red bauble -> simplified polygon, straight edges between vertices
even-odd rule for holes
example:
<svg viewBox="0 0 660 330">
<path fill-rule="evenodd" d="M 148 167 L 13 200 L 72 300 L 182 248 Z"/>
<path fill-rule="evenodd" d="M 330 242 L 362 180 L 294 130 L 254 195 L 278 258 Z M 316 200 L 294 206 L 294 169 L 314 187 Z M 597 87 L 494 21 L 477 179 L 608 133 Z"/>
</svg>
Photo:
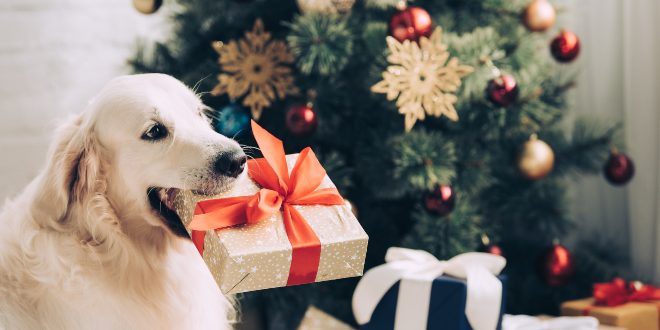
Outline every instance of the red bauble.
<svg viewBox="0 0 660 330">
<path fill-rule="evenodd" d="M 427 194 L 424 199 L 424 203 L 426 210 L 432 213 L 442 216 L 449 214 L 453 209 L 455 205 L 455 193 L 450 185 L 437 185 L 433 190 L 433 191 Z"/>
<path fill-rule="evenodd" d="M 286 125 L 288 132 L 295 136 L 305 136 L 313 133 L 317 125 L 317 117 L 315 112 L 311 106 L 307 104 L 295 105 L 288 110 L 286 114 Z"/>
<path fill-rule="evenodd" d="M 604 175 L 607 180 L 611 183 L 615 185 L 623 185 L 627 183 L 631 180 L 634 175 L 635 169 L 633 161 L 624 153 L 612 152 L 604 167 Z"/>
<path fill-rule="evenodd" d="M 427 37 L 431 35 L 432 31 L 432 21 L 428 12 L 422 8 L 414 6 L 410 6 L 396 12 L 391 18 L 389 24 L 389 34 L 397 40 L 401 42 L 405 40 L 418 41 L 421 36 Z"/>
<path fill-rule="evenodd" d="M 555 242 L 552 247 L 548 248 L 543 254 L 540 261 L 540 272 L 543 279 L 549 286 L 560 286 L 565 285 L 574 273 L 574 268 L 573 259 L 570 251 L 559 243 Z"/>
<path fill-rule="evenodd" d="M 493 244 L 486 246 L 483 247 L 483 249 L 479 250 L 479 252 L 484 252 L 500 256 L 504 256 L 503 250 L 497 245 Z"/>
<path fill-rule="evenodd" d="M 580 50 L 580 43 L 579 39 L 575 33 L 568 31 L 561 31 L 559 35 L 554 38 L 550 45 L 550 49 L 553 56 L 558 62 L 565 63 L 573 61 L 579 54 Z"/>
<path fill-rule="evenodd" d="M 514 77 L 508 74 L 503 74 L 491 80 L 488 85 L 487 92 L 488 98 L 494 103 L 500 106 L 507 106 L 511 104 L 517 100 L 518 94 L 518 88 L 517 83 Z"/>
</svg>

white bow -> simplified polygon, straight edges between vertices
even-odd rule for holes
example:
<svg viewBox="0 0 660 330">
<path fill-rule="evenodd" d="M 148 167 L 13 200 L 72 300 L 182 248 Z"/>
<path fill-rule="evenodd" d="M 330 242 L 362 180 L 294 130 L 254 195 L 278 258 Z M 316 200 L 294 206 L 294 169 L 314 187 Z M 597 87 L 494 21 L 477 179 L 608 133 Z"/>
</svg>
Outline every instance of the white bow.
<svg viewBox="0 0 660 330">
<path fill-rule="evenodd" d="M 475 330 L 491 330 L 496 329 L 499 318 L 502 294 L 502 284 L 496 277 L 506 265 L 506 261 L 503 257 L 485 253 L 472 252 L 459 255 L 447 261 L 440 261 L 426 251 L 393 247 L 388 249 L 385 259 L 386 263 L 370 270 L 362 277 L 355 290 L 352 303 L 354 316 L 360 325 L 368 323 L 376 307 L 385 294 L 397 281 L 401 281 L 399 289 L 394 329 L 426 329 L 432 284 L 434 279 L 444 274 L 467 280 L 467 292 L 465 312 L 471 327 Z"/>
<path fill-rule="evenodd" d="M 504 315 L 502 325 L 502 330 L 597 330 L 599 325 L 597 318 L 587 316 L 579 317 L 560 317 L 548 319 L 540 319 L 536 317 L 524 315 Z"/>
</svg>

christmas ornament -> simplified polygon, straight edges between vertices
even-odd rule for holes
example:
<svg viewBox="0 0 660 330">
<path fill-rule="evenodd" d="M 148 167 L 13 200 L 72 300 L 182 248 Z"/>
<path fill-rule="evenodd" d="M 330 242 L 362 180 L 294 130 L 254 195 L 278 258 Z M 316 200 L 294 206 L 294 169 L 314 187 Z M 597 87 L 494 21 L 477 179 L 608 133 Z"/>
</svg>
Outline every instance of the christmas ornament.
<svg viewBox="0 0 660 330">
<path fill-rule="evenodd" d="M 500 74 L 499 76 L 491 80 L 488 85 L 487 90 L 487 95 L 490 100 L 497 105 L 502 106 L 507 106 L 513 103 L 517 100 L 518 94 L 518 88 L 517 83 L 514 77 L 508 74 Z"/>
<path fill-rule="evenodd" d="M 611 183 L 615 185 L 623 185 L 627 183 L 631 180 L 634 175 L 635 169 L 633 161 L 625 154 L 617 151 L 613 150 L 603 169 L 605 178 Z"/>
<path fill-rule="evenodd" d="M 580 50 L 580 43 L 579 39 L 575 33 L 568 31 L 561 31 L 559 35 L 554 38 L 550 45 L 551 53 L 558 62 L 565 63 L 573 61 L 579 54 Z"/>
<path fill-rule="evenodd" d="M 214 124 L 215 130 L 221 134 L 230 137 L 234 137 L 249 130 L 250 116 L 246 113 L 242 107 L 234 103 L 231 103 L 220 110 Z"/>
<path fill-rule="evenodd" d="M 405 1 L 397 12 L 392 16 L 389 22 L 389 35 L 393 37 L 400 42 L 407 40 L 413 41 L 417 41 L 422 37 L 429 37 L 432 33 L 432 21 L 428 12 L 420 7 L 412 6 L 405 6 Z"/>
<path fill-rule="evenodd" d="M 482 234 L 481 237 L 481 243 L 479 247 L 477 249 L 478 252 L 483 252 L 492 254 L 500 256 L 504 256 L 503 250 L 497 245 L 492 243 L 489 238 L 486 234 Z"/>
<path fill-rule="evenodd" d="M 451 186 L 447 185 L 437 185 L 433 190 L 433 191 L 427 194 L 424 199 L 424 205 L 427 211 L 436 214 L 440 216 L 444 216 L 450 213 L 453 209 L 455 205 L 455 194 Z"/>
<path fill-rule="evenodd" d="M 350 12 L 356 0 L 297 0 L 298 7 L 302 13 L 306 14 L 313 13 L 330 14 L 345 13 Z"/>
<path fill-rule="evenodd" d="M 549 174 L 552 171 L 554 163 L 554 152 L 548 144 L 537 138 L 536 134 L 533 134 L 527 142 L 523 146 L 518 161 L 518 167 L 523 176 L 530 180 L 538 180 L 543 178 Z"/>
<path fill-rule="evenodd" d="M 136 10 L 143 14 L 151 14 L 156 12 L 162 5 L 162 0 L 133 0 L 133 5 Z"/>
<path fill-rule="evenodd" d="M 574 266 L 572 256 L 569 250 L 563 246 L 558 241 L 554 241 L 552 246 L 545 251 L 541 257 L 540 262 L 540 274 L 544 281 L 550 286 L 561 286 L 567 283 L 574 272 Z"/>
<path fill-rule="evenodd" d="M 287 129 L 292 135 L 301 137 L 311 134 L 315 129 L 317 125 L 317 116 L 312 106 L 309 102 L 308 104 L 298 105 L 293 106 L 286 112 L 286 125 Z"/>
<path fill-rule="evenodd" d="M 522 18 L 523 23 L 530 31 L 539 32 L 545 31 L 554 25 L 556 18 L 556 13 L 554 8 L 548 0 L 533 0 L 524 10 Z"/>
<path fill-rule="evenodd" d="M 217 95 L 227 94 L 233 100 L 245 96 L 242 103 L 245 106 L 250 108 L 254 119 L 259 119 L 264 108 L 269 106 L 276 98 L 282 99 L 287 95 L 296 94 L 297 90 L 293 83 L 292 69 L 288 66 L 293 63 L 294 59 L 287 47 L 285 42 L 277 40 L 271 40 L 271 34 L 264 31 L 263 22 L 259 19 L 255 22 L 252 32 L 245 32 L 245 38 L 239 41 L 232 40 L 227 44 L 217 41 L 213 43 L 213 47 L 219 55 L 219 61 L 222 71 L 218 77 L 219 81 L 211 93 Z"/>
<path fill-rule="evenodd" d="M 438 27 L 429 38 L 421 37 L 419 44 L 408 40 L 401 42 L 392 37 L 387 36 L 387 44 L 391 53 L 387 58 L 389 65 L 382 75 L 384 79 L 370 88 L 372 92 L 386 94 L 389 101 L 397 100 L 396 104 L 399 112 L 405 116 L 405 129 L 408 133 L 418 120 L 424 120 L 426 115 L 438 117 L 444 115 L 452 121 L 458 121 L 458 115 L 454 107 L 457 97 L 453 94 L 461 84 L 461 78 L 473 71 L 472 67 L 459 64 L 458 58 L 451 58 L 447 50 L 447 46 L 441 43 L 442 29 Z"/>
</svg>

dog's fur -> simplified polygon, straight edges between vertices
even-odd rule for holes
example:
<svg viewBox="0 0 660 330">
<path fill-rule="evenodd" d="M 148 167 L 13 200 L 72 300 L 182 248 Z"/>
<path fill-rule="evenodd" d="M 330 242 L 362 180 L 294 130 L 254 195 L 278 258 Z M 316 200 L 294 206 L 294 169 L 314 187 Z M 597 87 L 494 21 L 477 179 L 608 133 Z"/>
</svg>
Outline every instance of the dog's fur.
<svg viewBox="0 0 660 330">
<path fill-rule="evenodd" d="M 234 309 L 230 300 L 222 295 L 191 241 L 174 231 L 148 201 L 147 192 L 153 187 L 190 189 L 214 195 L 230 189 L 234 178 L 217 174 L 213 169 L 213 163 L 219 153 L 243 153 L 237 143 L 214 132 L 204 114 L 206 108 L 195 94 L 176 79 L 160 73 L 119 77 L 109 82 L 83 113 L 66 122 L 55 134 L 44 171 L 16 198 L 6 203 L 0 215 L 0 328 L 13 329 L 229 329 Z M 143 135 L 157 121 L 167 127 L 169 135 L 160 141 L 144 141 Z"/>
</svg>

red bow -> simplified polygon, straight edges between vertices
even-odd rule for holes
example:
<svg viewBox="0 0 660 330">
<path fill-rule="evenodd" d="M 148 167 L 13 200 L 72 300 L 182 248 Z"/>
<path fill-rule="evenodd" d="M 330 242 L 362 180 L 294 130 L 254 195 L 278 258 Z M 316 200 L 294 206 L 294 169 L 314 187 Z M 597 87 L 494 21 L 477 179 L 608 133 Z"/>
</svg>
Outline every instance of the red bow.
<svg viewBox="0 0 660 330">
<path fill-rule="evenodd" d="M 252 196 L 242 196 L 201 201 L 197 204 L 193 218 L 189 226 L 193 230 L 192 238 L 199 251 L 203 254 L 203 243 L 206 230 L 216 230 L 242 224 L 252 224 L 268 218 L 275 213 L 281 211 L 286 232 L 292 247 L 292 257 L 287 285 L 310 283 L 315 281 L 320 259 L 321 243 L 311 227 L 293 205 L 340 205 L 345 203 L 336 188 L 317 189 L 327 174 L 310 148 L 306 148 L 301 151 L 292 170 L 289 174 L 282 142 L 252 120 L 251 125 L 254 136 L 265 158 L 248 160 L 248 175 L 261 186 L 260 190 Z"/>
<path fill-rule="evenodd" d="M 615 278 L 613 281 L 604 283 L 595 283 L 593 286 L 593 295 L 596 305 L 615 306 L 621 305 L 631 301 L 639 301 L 660 300 L 660 289 L 659 289 L 652 285 L 646 285 L 636 281 L 627 283 L 621 278 Z"/>
</svg>

